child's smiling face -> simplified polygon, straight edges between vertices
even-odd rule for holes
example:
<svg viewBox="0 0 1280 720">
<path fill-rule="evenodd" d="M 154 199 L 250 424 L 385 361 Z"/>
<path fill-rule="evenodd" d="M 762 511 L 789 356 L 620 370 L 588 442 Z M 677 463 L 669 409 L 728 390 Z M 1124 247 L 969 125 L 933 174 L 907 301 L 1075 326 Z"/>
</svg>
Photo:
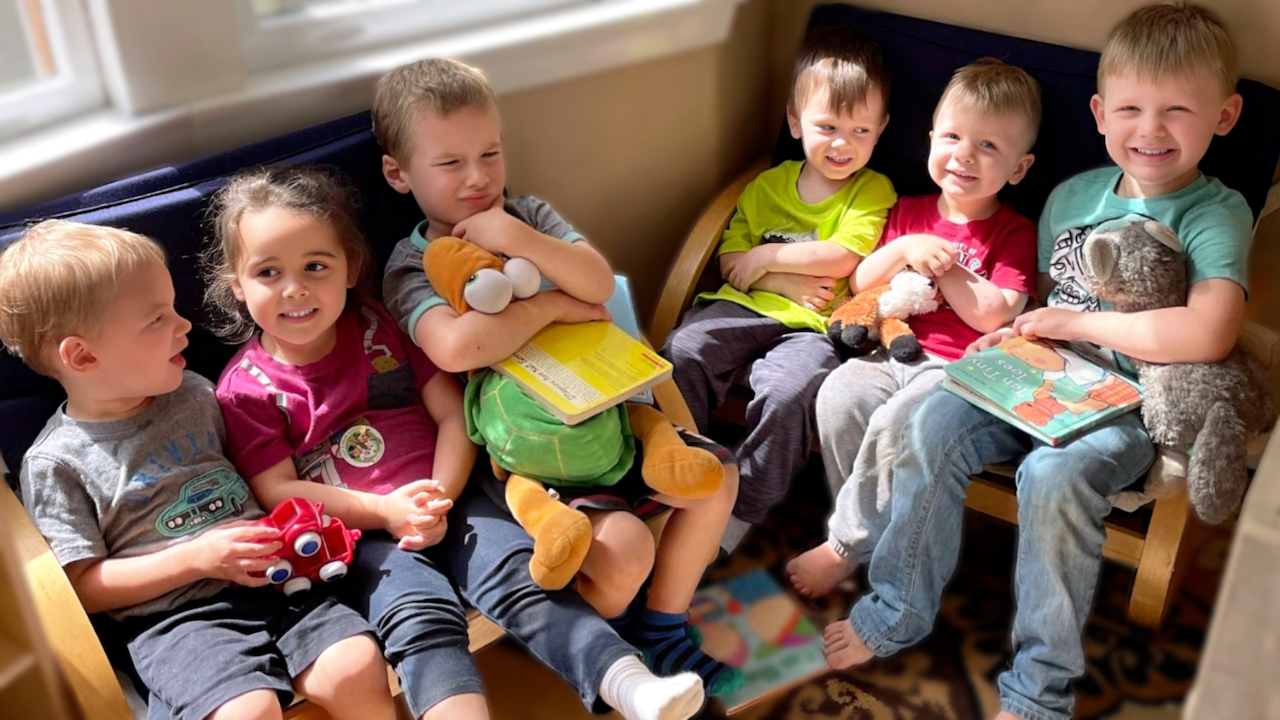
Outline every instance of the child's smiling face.
<svg viewBox="0 0 1280 720">
<path fill-rule="evenodd" d="M 800 108 L 789 110 L 787 116 L 790 132 L 794 138 L 801 140 L 808 166 L 829 181 L 842 182 L 866 165 L 878 140 L 888 122 L 882 94 L 877 87 L 866 93 L 864 102 L 854 107 L 852 111 L 836 111 L 829 107 L 828 90 L 824 88 L 810 93 Z"/>
</svg>

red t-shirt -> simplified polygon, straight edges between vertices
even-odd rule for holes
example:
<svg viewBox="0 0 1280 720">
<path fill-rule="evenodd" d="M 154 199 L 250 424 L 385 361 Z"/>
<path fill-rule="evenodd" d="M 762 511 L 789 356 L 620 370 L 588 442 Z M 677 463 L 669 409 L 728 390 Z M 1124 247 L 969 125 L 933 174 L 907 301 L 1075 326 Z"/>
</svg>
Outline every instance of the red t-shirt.
<svg viewBox="0 0 1280 720">
<path fill-rule="evenodd" d="M 938 210 L 939 195 L 935 195 L 901 198 L 891 210 L 878 248 L 904 235 L 924 233 L 934 235 L 950 241 L 959 252 L 957 262 L 1000 288 L 1033 295 L 1037 259 L 1036 227 L 1005 203 L 989 218 L 959 225 L 942 218 Z M 910 317 L 907 321 L 925 351 L 949 360 L 959 359 L 967 346 L 981 336 L 980 332 L 967 325 L 944 300 L 935 312 Z"/>
</svg>

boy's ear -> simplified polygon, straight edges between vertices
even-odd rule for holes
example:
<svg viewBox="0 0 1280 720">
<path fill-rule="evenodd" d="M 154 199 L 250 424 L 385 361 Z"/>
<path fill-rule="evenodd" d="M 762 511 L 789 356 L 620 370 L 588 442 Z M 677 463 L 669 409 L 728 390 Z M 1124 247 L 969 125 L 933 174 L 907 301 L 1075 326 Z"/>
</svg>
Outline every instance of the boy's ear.
<svg viewBox="0 0 1280 720">
<path fill-rule="evenodd" d="M 401 194 L 408 194 L 411 190 L 406 178 L 404 170 L 399 162 L 394 158 L 389 155 L 384 154 L 382 157 L 382 172 L 386 180 L 391 187 Z"/>
<path fill-rule="evenodd" d="M 1090 108 L 1095 120 L 1099 134 L 1105 134 L 1105 116 L 1103 100 L 1099 94 L 1095 94 L 1091 97 L 1090 104 Z"/>
<path fill-rule="evenodd" d="M 67 370 L 74 373 L 84 373 L 92 371 L 98 367 L 99 361 L 90 348 L 88 343 L 82 336 L 69 336 L 61 340 L 57 348 L 57 359 L 60 365 Z"/>
<path fill-rule="evenodd" d="M 877 141 L 884 131 L 885 130 L 890 119 L 890 116 L 888 112 L 886 112 L 883 119 L 878 128 L 876 137 Z M 932 132 L 930 132 L 930 136 L 932 136 Z"/>
<path fill-rule="evenodd" d="M 245 302 L 245 294 L 238 278 L 233 276 L 230 283 L 233 294 L 237 301 L 241 302 Z"/>
<path fill-rule="evenodd" d="M 801 139 L 800 124 L 799 119 L 794 110 L 789 104 L 786 113 L 787 120 L 791 135 L 795 139 Z"/>
<path fill-rule="evenodd" d="M 1235 93 L 1228 98 L 1220 111 L 1218 122 L 1215 128 L 1215 134 L 1220 135 L 1226 135 L 1232 129 L 1239 119 L 1242 108 L 1243 99 L 1240 94 Z"/>
<path fill-rule="evenodd" d="M 1025 177 L 1029 169 L 1034 162 L 1035 157 L 1032 153 L 1027 153 L 1020 159 L 1008 181 L 1009 185 L 1016 185 Z"/>
</svg>

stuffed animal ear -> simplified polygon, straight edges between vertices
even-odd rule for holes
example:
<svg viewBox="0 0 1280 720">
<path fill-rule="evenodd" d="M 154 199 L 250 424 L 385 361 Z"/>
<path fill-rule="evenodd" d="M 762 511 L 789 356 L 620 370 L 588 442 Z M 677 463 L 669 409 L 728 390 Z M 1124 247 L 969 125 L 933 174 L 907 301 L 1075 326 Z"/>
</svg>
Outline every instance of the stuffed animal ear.
<svg viewBox="0 0 1280 720">
<path fill-rule="evenodd" d="M 1115 241 L 1111 235 L 1104 233 L 1094 233 L 1085 242 L 1083 248 L 1083 257 L 1086 273 L 1094 282 L 1105 283 L 1110 279 L 1117 263 L 1117 256 L 1115 246 Z"/>
<path fill-rule="evenodd" d="M 1182 243 L 1174 231 L 1166 225 L 1157 221 L 1149 220 L 1143 223 L 1143 228 L 1148 234 L 1167 247 L 1177 252 L 1181 253 L 1183 249 Z"/>
<path fill-rule="evenodd" d="M 474 244 L 455 237 L 443 237 L 429 242 L 423 256 L 424 271 L 428 280 L 439 295 L 445 299 L 456 312 L 463 313 L 471 309 L 467 299 L 466 291 L 468 283 L 483 269 L 492 269 L 501 274 L 503 263 L 499 258 Z"/>
</svg>

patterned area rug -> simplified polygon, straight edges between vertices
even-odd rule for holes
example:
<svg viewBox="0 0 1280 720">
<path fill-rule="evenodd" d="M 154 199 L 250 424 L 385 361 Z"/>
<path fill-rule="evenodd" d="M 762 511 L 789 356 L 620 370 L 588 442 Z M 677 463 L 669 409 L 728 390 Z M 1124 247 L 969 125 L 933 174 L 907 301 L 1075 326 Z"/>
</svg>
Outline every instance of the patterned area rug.
<svg viewBox="0 0 1280 720">
<path fill-rule="evenodd" d="M 920 646 L 860 668 L 830 672 L 733 716 L 745 720 L 990 720 L 1000 711 L 995 679 L 1012 659 L 1009 637 L 1013 611 L 1011 583 L 1017 528 L 987 516 L 969 511 L 960 567 L 947 589 L 934 633 Z M 1089 669 L 1075 685 L 1077 718 L 1112 718 L 1180 702 L 1190 689 L 1227 552 L 1230 529 L 1210 529 L 1202 534 L 1198 552 L 1161 630 L 1151 631 L 1132 624 L 1125 615 L 1134 571 L 1106 562 L 1086 630 L 1085 647 Z M 828 501 L 820 466 L 816 462 L 798 479 L 789 499 L 749 534 L 731 558 L 712 567 L 710 578 L 717 581 L 763 565 L 786 587 L 783 565 L 789 558 L 825 540 Z M 847 616 L 849 607 L 860 596 L 865 578 L 859 575 L 841 585 L 831 596 L 806 605 L 817 628 Z M 703 717 L 723 717 L 713 706 Z"/>
</svg>

